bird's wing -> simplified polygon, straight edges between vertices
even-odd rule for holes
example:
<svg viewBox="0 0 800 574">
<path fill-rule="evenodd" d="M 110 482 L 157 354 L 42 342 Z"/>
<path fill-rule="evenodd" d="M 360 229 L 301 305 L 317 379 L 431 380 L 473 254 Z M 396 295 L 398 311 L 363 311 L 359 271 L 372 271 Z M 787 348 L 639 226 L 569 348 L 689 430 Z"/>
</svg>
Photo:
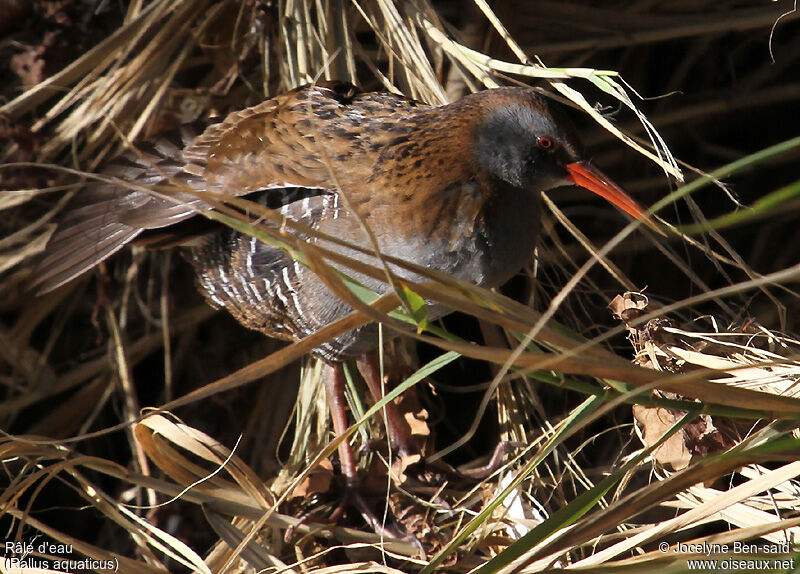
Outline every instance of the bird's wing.
<svg viewBox="0 0 800 574">
<path fill-rule="evenodd" d="M 89 183 L 80 191 L 69 205 L 34 272 L 31 287 L 42 293 L 55 289 L 101 262 L 135 239 L 147 227 L 123 221 L 122 215 L 132 213 L 156 201 L 163 203 L 166 212 L 179 201 L 183 213 L 189 205 L 198 203 L 197 197 L 187 193 L 176 193 L 174 203 L 152 197 L 147 189 L 170 180 L 181 185 L 196 185 L 196 177 L 181 170 L 180 148 L 196 137 L 193 127 L 187 125 L 177 134 L 160 137 L 116 158 L 100 172 L 99 181 Z M 176 222 L 186 218 L 178 215 Z"/>
<path fill-rule="evenodd" d="M 225 120 L 208 128 L 182 151 L 182 172 L 192 187 L 224 196 L 239 196 L 262 190 L 281 188 L 314 188 L 333 191 L 339 187 L 363 185 L 372 173 L 380 149 L 388 142 L 401 136 L 410 124 L 402 120 L 424 107 L 409 99 L 386 93 L 360 93 L 350 84 L 327 82 L 300 88 L 257 105 L 228 115 Z M 120 220 L 132 225 L 152 228 L 173 224 L 177 218 L 188 217 L 204 206 L 201 201 L 182 206 L 154 196 L 150 201 L 120 214 Z"/>
<path fill-rule="evenodd" d="M 387 141 L 397 137 L 403 117 L 414 114 L 415 102 L 392 94 L 374 93 L 360 94 L 350 85 L 327 83 L 303 87 L 228 116 L 196 137 L 185 129 L 182 139 L 162 137 L 126 153 L 107 167 L 101 174 L 124 181 L 91 184 L 79 193 L 79 198 L 59 224 L 34 274 L 33 287 L 40 293 L 54 289 L 90 269 L 132 241 L 145 230 L 163 228 L 182 221 L 211 207 L 195 195 L 181 190 L 181 186 L 225 196 L 238 196 L 265 189 L 318 188 L 323 194 L 344 186 L 364 184 L 373 169 L 373 157 Z"/>
</svg>

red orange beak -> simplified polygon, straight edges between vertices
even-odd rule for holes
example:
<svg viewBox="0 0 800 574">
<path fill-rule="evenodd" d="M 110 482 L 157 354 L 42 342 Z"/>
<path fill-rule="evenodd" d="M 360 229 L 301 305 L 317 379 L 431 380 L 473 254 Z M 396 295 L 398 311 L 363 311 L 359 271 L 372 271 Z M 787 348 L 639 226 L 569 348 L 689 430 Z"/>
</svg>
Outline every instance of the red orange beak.
<svg viewBox="0 0 800 574">
<path fill-rule="evenodd" d="M 639 205 L 620 187 L 598 169 L 585 162 L 576 162 L 565 165 L 568 173 L 567 179 L 575 184 L 599 195 L 635 218 L 640 220 L 652 228 L 657 229 L 653 221 Z"/>
</svg>

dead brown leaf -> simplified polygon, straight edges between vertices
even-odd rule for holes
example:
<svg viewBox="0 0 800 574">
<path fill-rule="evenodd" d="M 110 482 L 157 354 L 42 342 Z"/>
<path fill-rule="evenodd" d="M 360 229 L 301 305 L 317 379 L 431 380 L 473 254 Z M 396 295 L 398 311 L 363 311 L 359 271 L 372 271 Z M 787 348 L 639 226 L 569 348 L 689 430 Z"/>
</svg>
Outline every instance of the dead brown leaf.
<svg viewBox="0 0 800 574">
<path fill-rule="evenodd" d="M 660 407 L 651 408 L 640 405 L 633 405 L 633 412 L 635 419 L 642 427 L 642 436 L 646 446 L 650 447 L 661 439 L 668 430 L 674 425 L 680 414 L 673 410 Z M 653 451 L 653 457 L 667 469 L 677 471 L 687 467 L 691 461 L 692 455 L 684 439 L 684 432 L 681 430 L 672 435 L 660 446 Z"/>
<path fill-rule="evenodd" d="M 332 462 L 328 459 L 323 459 L 292 492 L 290 496 L 295 497 L 305 498 L 318 493 L 326 493 L 330 491 L 334 476 Z"/>
</svg>

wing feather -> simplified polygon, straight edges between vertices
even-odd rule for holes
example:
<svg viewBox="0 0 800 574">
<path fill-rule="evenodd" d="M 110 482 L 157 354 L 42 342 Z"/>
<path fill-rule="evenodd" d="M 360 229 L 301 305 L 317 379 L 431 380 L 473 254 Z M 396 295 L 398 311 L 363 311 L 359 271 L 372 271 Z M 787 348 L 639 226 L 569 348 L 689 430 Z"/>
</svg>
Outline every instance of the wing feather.
<svg viewBox="0 0 800 574">
<path fill-rule="evenodd" d="M 277 188 L 288 194 L 285 203 L 290 201 L 297 188 L 332 191 L 334 181 L 343 188 L 365 185 L 374 167 L 376 150 L 397 136 L 404 123 L 396 121 L 414 113 L 415 102 L 390 94 L 359 94 L 351 86 L 319 84 L 304 87 L 227 116 L 222 122 L 208 127 L 198 137 L 193 126 L 186 126 L 172 137 L 161 137 L 123 155 L 104 169 L 103 175 L 119 178 L 134 185 L 106 183 L 89 185 L 79 193 L 76 203 L 58 226 L 35 273 L 34 285 L 40 293 L 52 290 L 88 270 L 116 252 L 146 230 L 161 229 L 183 221 L 211 207 L 191 193 L 181 191 L 180 186 L 187 186 L 195 190 L 237 196 Z M 149 194 L 143 187 L 155 190 Z"/>
</svg>

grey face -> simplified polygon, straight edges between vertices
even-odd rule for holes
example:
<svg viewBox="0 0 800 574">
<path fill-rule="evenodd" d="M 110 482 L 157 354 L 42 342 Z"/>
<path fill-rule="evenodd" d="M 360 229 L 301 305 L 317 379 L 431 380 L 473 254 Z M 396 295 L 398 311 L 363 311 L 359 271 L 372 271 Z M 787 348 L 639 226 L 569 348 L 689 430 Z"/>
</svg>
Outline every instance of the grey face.
<svg viewBox="0 0 800 574">
<path fill-rule="evenodd" d="M 550 114 L 520 103 L 511 103 L 490 112 L 479 127 L 476 134 L 475 151 L 478 161 L 491 176 L 512 186 L 523 190 L 540 191 L 567 184 L 565 165 L 578 159 L 577 140 L 566 132 L 572 131 L 568 118 L 558 117 L 559 125 L 565 125 L 566 129 L 558 128 Z"/>
</svg>

